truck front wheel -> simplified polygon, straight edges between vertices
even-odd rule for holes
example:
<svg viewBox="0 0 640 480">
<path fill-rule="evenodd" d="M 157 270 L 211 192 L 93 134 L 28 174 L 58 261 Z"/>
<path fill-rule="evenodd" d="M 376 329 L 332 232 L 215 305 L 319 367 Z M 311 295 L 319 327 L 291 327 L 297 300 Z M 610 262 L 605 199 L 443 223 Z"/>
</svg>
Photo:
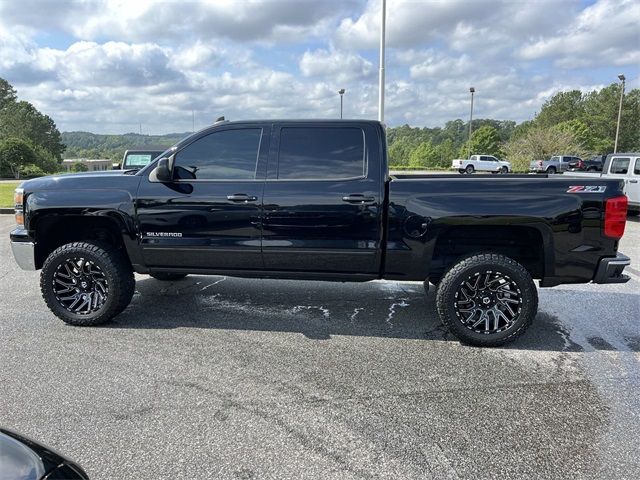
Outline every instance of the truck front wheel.
<svg viewBox="0 0 640 480">
<path fill-rule="evenodd" d="M 132 268 L 124 254 L 115 248 L 100 243 L 74 242 L 62 246 L 53 251 L 46 260 L 42 269 L 40 285 L 43 297 L 50 310 L 58 317 L 66 323 L 77 326 L 91 326 L 105 323 L 123 311 L 131 301 L 135 288 L 135 280 Z"/>
<path fill-rule="evenodd" d="M 537 312 L 538 298 L 536 288 L 530 275 L 524 267 L 512 259 L 503 255 L 486 253 L 474 255 L 463 259 L 452 267 L 443 277 L 437 291 L 436 302 L 438 313 L 443 324 L 464 343 L 477 346 L 496 347 L 512 341 L 523 333 L 531 324 Z"/>
</svg>

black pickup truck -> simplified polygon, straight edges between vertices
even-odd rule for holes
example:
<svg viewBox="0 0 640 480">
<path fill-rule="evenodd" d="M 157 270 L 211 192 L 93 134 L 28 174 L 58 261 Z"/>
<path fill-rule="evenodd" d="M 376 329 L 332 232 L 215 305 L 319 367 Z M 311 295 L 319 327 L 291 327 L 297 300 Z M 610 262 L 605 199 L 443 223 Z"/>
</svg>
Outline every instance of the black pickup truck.
<svg viewBox="0 0 640 480">
<path fill-rule="evenodd" d="M 514 339 L 530 325 L 536 315 L 538 298 L 534 278 L 545 288 L 565 283 L 605 283 L 629 281 L 622 271 L 630 260 L 616 251 L 625 227 L 627 202 L 620 180 L 547 178 L 543 176 L 388 175 L 385 128 L 376 121 L 284 121 L 219 122 L 183 140 L 141 170 L 54 176 L 25 181 L 16 192 L 17 228 L 9 234 L 14 255 L 21 268 L 41 271 L 41 291 L 52 313 L 72 325 L 96 325 L 112 319 L 127 307 L 135 290 L 134 272 L 172 281 L 189 274 L 336 281 L 366 281 L 381 279 L 430 282 L 437 286 L 437 309 L 442 321 L 462 342 L 491 347 Z"/>
</svg>

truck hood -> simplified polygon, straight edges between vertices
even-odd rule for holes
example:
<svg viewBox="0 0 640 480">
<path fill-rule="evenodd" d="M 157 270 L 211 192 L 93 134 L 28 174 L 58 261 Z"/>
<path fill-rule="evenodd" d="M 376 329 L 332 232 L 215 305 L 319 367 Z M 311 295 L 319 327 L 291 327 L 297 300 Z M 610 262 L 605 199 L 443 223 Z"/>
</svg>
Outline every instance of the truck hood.
<svg viewBox="0 0 640 480">
<path fill-rule="evenodd" d="M 27 192 L 42 190 L 74 189 L 101 188 L 113 188 L 119 185 L 129 185 L 134 178 L 139 182 L 139 178 L 130 174 L 125 174 L 126 171 L 120 170 L 109 170 L 107 171 L 85 172 L 53 175 L 26 180 L 20 184 L 20 188 L 22 188 Z"/>
</svg>

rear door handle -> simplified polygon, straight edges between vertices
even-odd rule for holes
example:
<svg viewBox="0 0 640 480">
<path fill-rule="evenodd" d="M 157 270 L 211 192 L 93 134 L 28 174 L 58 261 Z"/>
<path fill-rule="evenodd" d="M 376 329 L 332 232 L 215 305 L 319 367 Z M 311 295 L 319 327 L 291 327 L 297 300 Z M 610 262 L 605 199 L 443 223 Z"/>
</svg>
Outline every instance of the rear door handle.
<svg viewBox="0 0 640 480">
<path fill-rule="evenodd" d="M 629 180 L 629 183 L 638 183 L 638 180 Z"/>
<path fill-rule="evenodd" d="M 252 196 L 245 194 L 233 194 L 227 196 L 227 200 L 234 202 L 242 202 L 246 203 L 258 201 L 256 196 Z"/>
<path fill-rule="evenodd" d="M 356 204 L 371 204 L 375 203 L 375 197 L 371 196 L 366 196 L 362 194 L 351 194 L 343 197 L 342 199 L 344 202 Z"/>
</svg>

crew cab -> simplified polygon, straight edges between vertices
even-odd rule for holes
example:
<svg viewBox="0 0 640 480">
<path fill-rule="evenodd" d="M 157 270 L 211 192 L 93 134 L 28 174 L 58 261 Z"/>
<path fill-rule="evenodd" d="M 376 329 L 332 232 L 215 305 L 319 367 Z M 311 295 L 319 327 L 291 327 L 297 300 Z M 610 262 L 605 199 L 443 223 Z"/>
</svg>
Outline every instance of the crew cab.
<svg viewBox="0 0 640 480">
<path fill-rule="evenodd" d="M 569 170 L 571 164 L 576 164 L 582 161 L 578 156 L 556 155 L 547 160 L 535 160 L 530 163 L 530 172 L 553 174 Z"/>
<path fill-rule="evenodd" d="M 9 236 L 17 264 L 28 270 L 42 269 L 40 283 L 45 301 L 54 314 L 72 326 L 98 325 L 111 319 L 128 307 L 135 289 L 134 271 L 163 280 L 178 280 L 188 274 L 358 282 L 383 279 L 437 284 L 436 301 L 440 320 L 465 343 L 493 347 L 517 338 L 533 321 L 539 304 L 534 278 L 545 288 L 565 283 L 622 283 L 630 279 L 622 272 L 630 260 L 616 250 L 625 228 L 627 202 L 621 180 L 598 178 L 580 180 L 534 176 L 388 175 L 385 127 L 376 121 L 268 121 L 221 122 L 185 138 L 141 170 L 44 177 L 23 182 L 16 192 L 16 228 Z"/>
<path fill-rule="evenodd" d="M 462 159 L 454 159 L 450 168 L 456 170 L 462 174 L 466 173 L 471 174 L 477 171 L 482 171 L 496 173 L 509 173 L 511 169 L 511 165 L 510 162 L 500 160 L 494 156 L 490 155 L 471 155 L 468 160 Z"/>
</svg>

